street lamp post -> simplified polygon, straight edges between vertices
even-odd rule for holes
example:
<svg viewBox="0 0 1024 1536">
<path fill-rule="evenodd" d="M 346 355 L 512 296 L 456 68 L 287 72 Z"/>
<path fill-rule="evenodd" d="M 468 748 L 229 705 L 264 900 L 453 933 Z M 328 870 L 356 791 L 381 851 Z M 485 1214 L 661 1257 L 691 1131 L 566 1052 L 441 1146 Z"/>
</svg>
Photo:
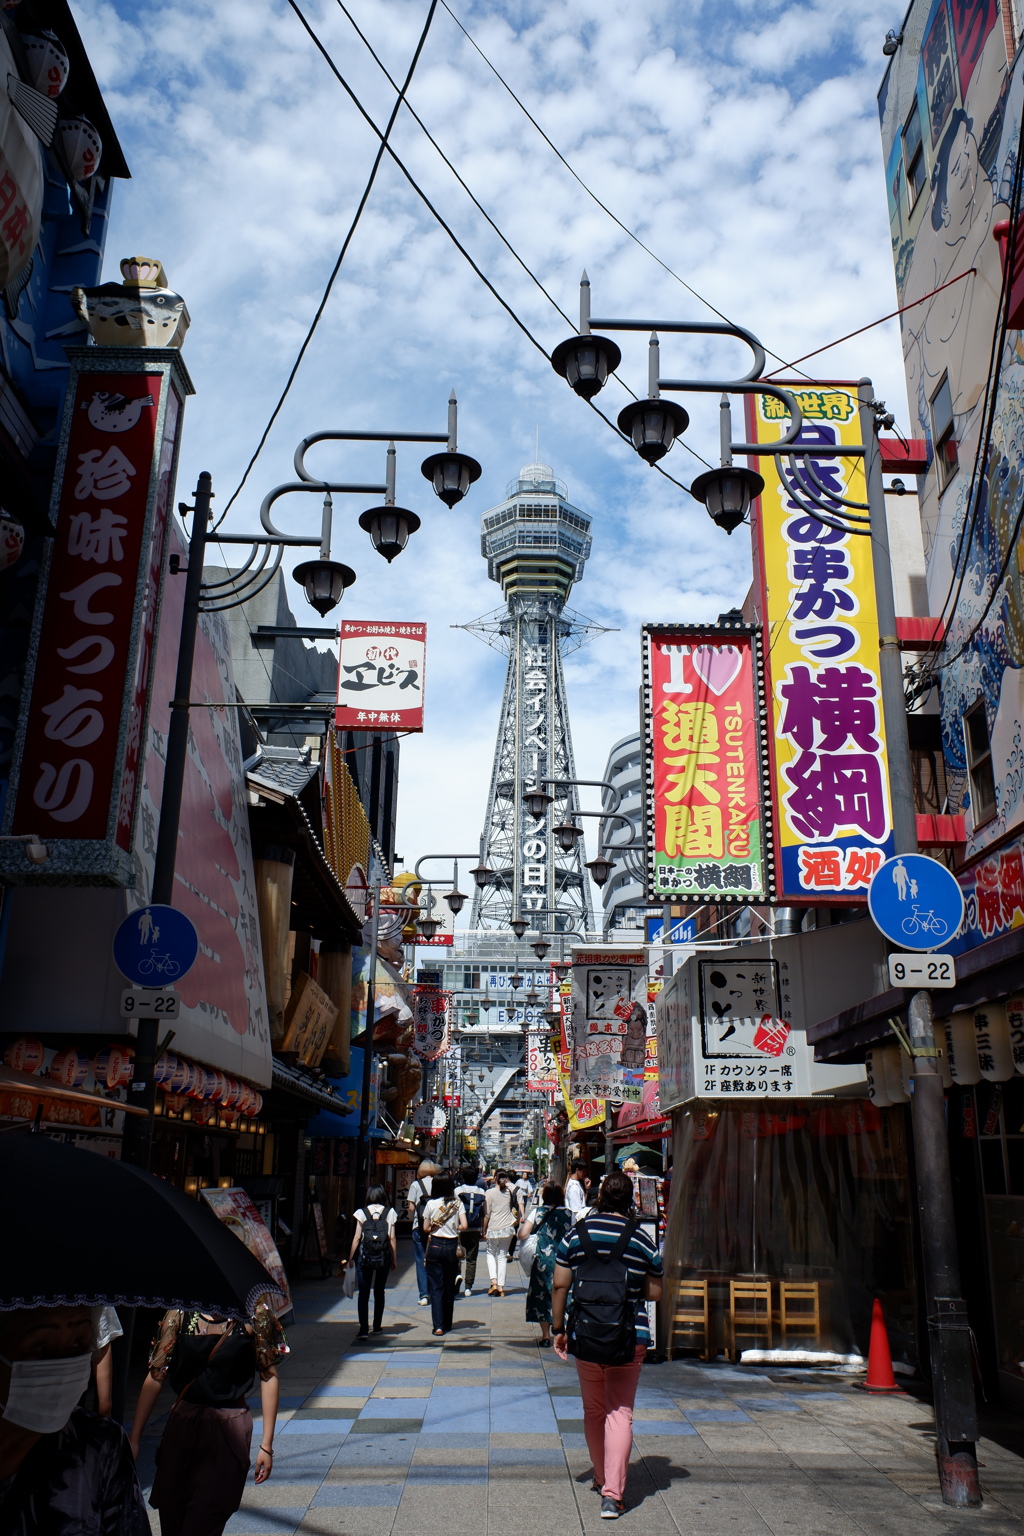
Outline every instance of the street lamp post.
<svg viewBox="0 0 1024 1536">
<path fill-rule="evenodd" d="M 187 762 L 193 664 L 200 613 L 228 611 L 258 595 L 273 580 L 287 547 L 319 547 L 319 557 L 298 566 L 294 573 L 312 606 L 323 615 L 333 609 L 356 578 L 351 568 L 331 559 L 333 493 L 361 495 L 385 494 L 387 513 L 401 511 L 393 507 L 395 476 L 394 442 L 445 444 L 442 450 L 429 456 L 420 468 L 449 507 L 458 502 L 481 472 L 478 462 L 457 450 L 457 404 L 453 390 L 448 407 L 448 428 L 444 434 L 334 430 L 314 434 L 300 442 L 293 459 L 298 480 L 277 486 L 266 495 L 259 511 L 264 535 L 216 534 L 217 543 L 248 546 L 250 552 L 241 567 L 225 580 L 207 584 L 203 581 L 206 550 L 210 539 L 212 480 L 208 472 L 199 474 L 192 510 L 182 505 L 178 510 L 193 513 L 185 573 L 186 580 L 176 668 L 175 693 L 171 703 L 151 899 L 151 903 L 173 905 L 174 881 L 184 779 Z M 133 1102 L 148 1111 L 145 1117 L 131 1117 L 123 1133 L 122 1160 L 147 1170 L 151 1159 L 156 1088 L 155 1068 L 159 1050 L 159 1021 L 140 1019 L 134 1059 Z M 314 478 L 305 468 L 305 455 L 311 446 L 325 440 L 390 443 L 385 484 L 337 482 Z M 276 500 L 289 492 L 324 493 L 320 537 L 282 534 L 273 524 L 269 511 Z M 370 526 L 371 539 L 379 550 L 382 544 Z"/>
<path fill-rule="evenodd" d="M 721 394 L 721 465 L 695 478 L 690 490 L 728 534 L 738 525 L 765 484 L 757 473 L 733 465 L 734 454 L 786 458 L 789 470 L 779 470 L 794 504 L 829 528 L 871 539 L 880 649 L 879 664 L 895 853 L 917 853 L 912 764 L 898 640 L 878 431 L 885 413 L 867 377 L 858 383 L 862 444 L 801 445 L 802 415 L 793 393 L 764 379 L 765 352 L 754 333 L 730 324 L 590 318 L 590 281 L 582 274 L 579 334 L 556 346 L 550 361 L 578 394 L 590 401 L 622 359 L 617 345 L 600 331 L 650 331 L 648 396 L 620 412 L 619 427 L 648 462 L 661 458 L 686 424 L 667 410 L 660 391 Z M 934 1384 L 940 1484 L 944 1503 L 958 1508 L 981 1504 L 976 1451 L 978 1429 L 966 1304 L 962 1297 L 954 1219 L 944 1096 L 938 1072 L 930 991 L 915 991 L 909 1003 L 910 1037 L 913 1049 L 912 1108 L 931 1365 Z M 661 379 L 657 332 L 736 337 L 750 346 L 754 364 L 743 378 L 726 381 Z M 785 404 L 791 424 L 782 437 L 771 443 L 732 442 L 730 395 L 771 395 Z M 826 457 L 863 458 L 868 501 L 862 503 L 840 495 L 821 481 L 811 460 Z"/>
</svg>

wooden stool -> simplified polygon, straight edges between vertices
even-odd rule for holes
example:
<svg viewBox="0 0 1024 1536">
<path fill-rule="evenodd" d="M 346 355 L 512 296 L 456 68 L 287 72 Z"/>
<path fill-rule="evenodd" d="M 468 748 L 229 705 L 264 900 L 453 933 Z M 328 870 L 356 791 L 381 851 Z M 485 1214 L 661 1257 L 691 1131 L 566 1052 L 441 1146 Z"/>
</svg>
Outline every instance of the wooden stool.
<svg viewBox="0 0 1024 1536">
<path fill-rule="evenodd" d="M 669 1359 L 674 1358 L 677 1347 L 699 1348 L 701 1356 L 705 1360 L 709 1358 L 709 1297 L 707 1280 L 683 1280 L 678 1283 L 669 1341 Z"/>
<path fill-rule="evenodd" d="M 779 1281 L 779 1306 L 774 1318 L 780 1327 L 782 1347 L 786 1346 L 788 1337 L 793 1336 L 818 1343 L 820 1335 L 820 1315 L 819 1282 L 814 1282 Z"/>
<path fill-rule="evenodd" d="M 740 1351 L 737 1341 L 737 1335 L 748 1337 L 770 1349 L 772 1342 L 772 1314 L 771 1281 L 745 1281 L 729 1280 L 729 1312 L 727 1320 L 727 1353 L 732 1360 L 739 1360 Z"/>
</svg>

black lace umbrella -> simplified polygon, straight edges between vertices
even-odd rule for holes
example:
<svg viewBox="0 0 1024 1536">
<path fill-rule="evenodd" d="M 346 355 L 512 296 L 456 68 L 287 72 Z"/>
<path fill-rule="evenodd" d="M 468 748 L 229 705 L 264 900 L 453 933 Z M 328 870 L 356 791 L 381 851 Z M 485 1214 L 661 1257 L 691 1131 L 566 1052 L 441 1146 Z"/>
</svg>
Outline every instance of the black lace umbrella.
<svg viewBox="0 0 1024 1536">
<path fill-rule="evenodd" d="M 0 1134 L 0 1227 L 3 1255 L 0 1265 L 0 1310 L 57 1305 L 113 1305 L 206 1310 L 241 1318 L 250 1317 L 260 1297 L 278 1293 L 273 1279 L 248 1249 L 208 1208 L 171 1185 L 129 1165 L 60 1143 L 43 1134 L 20 1129 Z"/>
</svg>

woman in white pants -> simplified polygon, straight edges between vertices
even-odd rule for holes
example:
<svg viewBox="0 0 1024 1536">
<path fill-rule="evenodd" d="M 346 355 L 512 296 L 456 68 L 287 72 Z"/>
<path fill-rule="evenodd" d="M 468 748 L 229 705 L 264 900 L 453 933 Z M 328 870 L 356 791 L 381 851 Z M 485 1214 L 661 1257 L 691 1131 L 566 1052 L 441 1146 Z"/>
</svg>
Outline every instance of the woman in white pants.
<svg viewBox="0 0 1024 1536">
<path fill-rule="evenodd" d="M 494 1185 L 488 1190 L 485 1198 L 481 1234 L 486 1241 L 486 1256 L 489 1279 L 489 1296 L 504 1296 L 509 1241 L 518 1226 L 518 1217 L 514 1195 L 509 1183 L 509 1176 L 504 1170 L 496 1170 Z"/>
</svg>

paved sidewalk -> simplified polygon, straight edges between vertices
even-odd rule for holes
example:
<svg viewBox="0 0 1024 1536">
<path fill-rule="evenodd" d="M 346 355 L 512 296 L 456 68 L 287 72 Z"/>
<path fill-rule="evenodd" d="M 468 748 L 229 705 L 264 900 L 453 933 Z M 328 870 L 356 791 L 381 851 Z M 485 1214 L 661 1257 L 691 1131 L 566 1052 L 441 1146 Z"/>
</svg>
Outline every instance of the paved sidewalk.
<svg viewBox="0 0 1024 1536">
<path fill-rule="evenodd" d="M 454 1330 L 442 1341 L 431 1337 L 429 1309 L 419 1307 L 410 1265 L 389 1292 L 384 1334 L 355 1344 L 355 1302 L 343 1299 L 338 1281 L 307 1282 L 296 1289 L 296 1324 L 288 1331 L 292 1352 L 282 1367 L 282 1405 L 273 1478 L 260 1489 L 250 1483 L 242 1510 L 228 1523 L 228 1536 L 498 1536 L 557 1536 L 598 1530 L 600 1499 L 592 1491 L 575 1367 L 536 1347 L 539 1329 L 523 1320 L 525 1286 L 515 1264 L 509 1267 L 510 1297 L 457 1300 Z M 816 1372 L 675 1362 L 644 1368 L 636 1401 L 634 1451 L 626 1493 L 627 1525 L 651 1536 L 934 1536 L 979 1523 L 990 1536 L 1024 1536 L 1024 1460 L 1017 1452 L 1024 1420 L 1004 1415 L 979 1447 L 986 1504 L 982 1512 L 944 1512 L 937 1489 L 930 1408 L 913 1397 L 869 1398 L 850 1382 Z"/>
</svg>

